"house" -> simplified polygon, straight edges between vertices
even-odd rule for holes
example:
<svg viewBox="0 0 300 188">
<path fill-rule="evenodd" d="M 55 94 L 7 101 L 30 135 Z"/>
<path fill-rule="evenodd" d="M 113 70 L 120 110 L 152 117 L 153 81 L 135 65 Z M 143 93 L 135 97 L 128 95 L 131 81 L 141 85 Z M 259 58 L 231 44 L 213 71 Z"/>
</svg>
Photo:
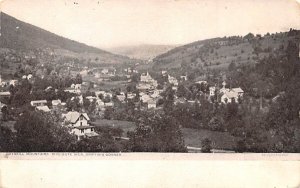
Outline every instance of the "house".
<svg viewBox="0 0 300 188">
<path fill-rule="evenodd" d="M 116 95 L 117 99 L 121 102 L 124 102 L 125 100 L 125 94 L 123 93 L 124 94 Z"/>
<path fill-rule="evenodd" d="M 100 98 L 100 94 L 101 95 L 105 98 L 105 97 L 109 97 L 112 98 L 112 94 L 108 92 L 104 91 L 96 91 L 95 93 L 96 97 Z"/>
<path fill-rule="evenodd" d="M 147 71 L 146 75 L 144 72 L 141 76 L 140 79 L 141 82 L 150 83 L 154 83 L 155 81 Z"/>
<path fill-rule="evenodd" d="M 169 75 L 168 76 L 168 81 L 169 83 L 175 85 L 173 86 L 178 86 L 178 80 L 176 78 Z"/>
<path fill-rule="evenodd" d="M 6 91 L 4 92 L 0 92 L 0 97 L 9 97 L 11 95 L 10 92 Z"/>
<path fill-rule="evenodd" d="M 236 92 L 237 94 L 238 92 L 238 96 L 243 97 L 244 91 L 239 87 L 237 88 L 232 88 L 232 91 Z"/>
<path fill-rule="evenodd" d="M 81 84 L 71 84 L 70 88 L 71 87 L 73 89 L 81 89 Z"/>
<path fill-rule="evenodd" d="M 159 90 L 155 89 L 151 95 L 152 98 L 156 98 L 160 97 L 160 95 L 163 91 L 164 90 Z"/>
<path fill-rule="evenodd" d="M 207 85 L 207 81 L 205 81 L 201 80 L 201 81 L 194 82 L 197 84 L 201 84 L 200 85 L 202 84 Z"/>
<path fill-rule="evenodd" d="M 80 94 L 81 92 L 81 84 L 71 84 L 70 88 L 63 90 L 66 92 L 77 94 Z"/>
<path fill-rule="evenodd" d="M 155 109 L 157 107 L 157 103 L 156 100 L 150 99 L 152 100 L 148 100 L 147 103 L 148 110 L 149 109 Z"/>
<path fill-rule="evenodd" d="M 114 105 L 114 103 L 112 102 L 106 102 L 108 103 L 104 103 L 105 107 L 113 107 Z"/>
<path fill-rule="evenodd" d="M 38 106 L 46 106 L 47 104 L 47 100 L 35 100 L 37 101 L 32 101 L 30 102 L 31 106 L 37 107 Z"/>
<path fill-rule="evenodd" d="M 18 80 L 10 80 L 9 83 L 9 85 L 17 86 L 16 85 L 18 82 Z"/>
<path fill-rule="evenodd" d="M 36 106 L 36 109 L 42 111 L 46 112 L 50 112 L 51 111 L 48 106 L 44 105 L 46 106 Z"/>
<path fill-rule="evenodd" d="M 94 102 L 92 101 L 97 100 L 97 97 L 92 96 L 88 96 L 85 98 L 89 100 L 89 102 Z"/>
<path fill-rule="evenodd" d="M 97 136 L 99 135 L 95 132 L 94 127 L 89 124 L 90 119 L 86 113 L 80 113 L 76 111 L 72 111 L 65 114 L 63 114 L 64 122 L 64 124 L 70 128 L 70 133 L 75 134 L 78 138 L 79 139 L 82 137 L 90 137 Z"/>
<path fill-rule="evenodd" d="M 32 74 L 27 74 L 29 75 L 23 75 L 22 78 L 24 81 L 25 79 L 30 80 L 32 78 Z"/>
<path fill-rule="evenodd" d="M 156 87 L 148 83 L 140 83 L 135 87 L 139 90 L 142 91 L 151 90 L 155 88 Z"/>
<path fill-rule="evenodd" d="M 28 74 L 27 77 L 28 80 L 32 79 L 33 75 L 32 74 Z"/>
<path fill-rule="evenodd" d="M 57 99 L 59 100 L 52 100 L 52 106 L 57 106 L 62 104 L 61 101 L 62 100 Z"/>
<path fill-rule="evenodd" d="M 179 98 L 175 97 L 174 102 L 175 105 L 179 104 L 183 104 L 186 103 L 186 99 L 182 98 Z"/>
<path fill-rule="evenodd" d="M 177 91 L 178 87 L 179 86 L 172 86 L 172 90 Z"/>
<path fill-rule="evenodd" d="M 180 76 L 180 79 L 183 81 L 187 81 L 188 79 L 186 75 L 182 75 L 184 76 Z"/>
<path fill-rule="evenodd" d="M 233 91 L 224 91 L 226 92 L 222 95 L 221 100 L 222 103 L 231 103 L 234 99 L 235 101 L 236 102 L 237 102 L 239 97 L 238 93 Z"/>
<path fill-rule="evenodd" d="M 211 86 L 210 88 L 209 86 L 209 96 L 214 96 L 215 95 L 216 87 L 215 86 Z"/>
<path fill-rule="evenodd" d="M 140 99 L 143 103 L 147 103 L 148 101 L 152 99 L 150 96 L 144 93 L 143 93 L 141 94 L 140 95 Z"/>
<path fill-rule="evenodd" d="M 134 93 L 127 93 L 127 97 L 128 99 L 132 99 L 137 95 Z"/>
</svg>

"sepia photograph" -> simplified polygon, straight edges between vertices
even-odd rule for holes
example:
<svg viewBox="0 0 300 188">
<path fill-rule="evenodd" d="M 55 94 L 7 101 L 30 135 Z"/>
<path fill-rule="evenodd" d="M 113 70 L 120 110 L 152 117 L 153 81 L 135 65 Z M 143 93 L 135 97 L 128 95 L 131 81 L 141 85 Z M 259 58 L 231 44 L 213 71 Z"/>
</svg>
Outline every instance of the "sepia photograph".
<svg viewBox="0 0 300 188">
<path fill-rule="evenodd" d="M 300 2 L 293 0 L 247 0 L 243 1 L 199 0 L 86 0 L 25 0 L 3 0 L 0 5 L 0 151 L 5 153 L 26 152 L 133 153 L 137 152 L 170 153 L 300 153 Z"/>
</svg>

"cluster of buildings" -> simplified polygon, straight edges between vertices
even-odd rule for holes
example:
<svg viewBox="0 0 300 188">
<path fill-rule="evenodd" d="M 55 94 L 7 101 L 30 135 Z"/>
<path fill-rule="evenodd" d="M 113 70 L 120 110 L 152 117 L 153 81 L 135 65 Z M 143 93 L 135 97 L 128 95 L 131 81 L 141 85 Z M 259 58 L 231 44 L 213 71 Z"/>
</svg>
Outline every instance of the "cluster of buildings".
<svg viewBox="0 0 300 188">
<path fill-rule="evenodd" d="M 226 88 L 226 84 L 225 80 L 222 84 L 223 87 L 218 91 L 217 92 L 217 88 L 215 86 L 209 87 L 209 94 L 210 96 L 214 96 L 218 93 L 221 94 L 221 102 L 225 104 L 227 103 L 231 103 L 234 100 L 236 102 L 241 98 L 243 97 L 244 92 L 240 87 L 236 88 Z"/>
<path fill-rule="evenodd" d="M 74 111 L 68 111 L 70 112 L 63 113 L 62 116 L 62 126 L 66 126 L 69 130 L 70 133 L 76 135 L 78 139 L 82 138 L 83 137 L 89 137 L 98 136 L 98 135 L 95 131 L 93 126 L 90 125 L 90 120 L 89 116 L 85 113 Z M 47 100 L 40 100 L 32 101 L 30 102 L 31 106 L 35 108 L 37 110 L 49 113 L 56 110 L 57 109 L 61 109 L 65 110 L 66 103 L 61 102 L 61 100 L 57 99 L 59 100 L 51 100 L 52 108 L 53 109 L 49 109 Z"/>
</svg>

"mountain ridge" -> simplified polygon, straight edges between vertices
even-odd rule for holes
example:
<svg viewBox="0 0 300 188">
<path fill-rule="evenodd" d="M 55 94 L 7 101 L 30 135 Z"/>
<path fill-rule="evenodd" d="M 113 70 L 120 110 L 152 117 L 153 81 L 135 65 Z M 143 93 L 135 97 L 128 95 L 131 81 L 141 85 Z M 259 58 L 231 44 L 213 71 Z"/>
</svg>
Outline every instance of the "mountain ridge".
<svg viewBox="0 0 300 188">
<path fill-rule="evenodd" d="M 99 55 L 104 56 L 108 59 L 110 58 L 114 60 L 111 61 L 127 61 L 131 58 L 116 54 L 91 46 L 67 38 L 56 34 L 28 23 L 26 23 L 11 16 L 3 12 L 0 12 L 0 23 L 1 27 L 0 34 L 0 47 L 18 50 L 31 50 L 41 48 L 61 49 L 80 54 L 86 53 L 90 53 Z"/>
</svg>

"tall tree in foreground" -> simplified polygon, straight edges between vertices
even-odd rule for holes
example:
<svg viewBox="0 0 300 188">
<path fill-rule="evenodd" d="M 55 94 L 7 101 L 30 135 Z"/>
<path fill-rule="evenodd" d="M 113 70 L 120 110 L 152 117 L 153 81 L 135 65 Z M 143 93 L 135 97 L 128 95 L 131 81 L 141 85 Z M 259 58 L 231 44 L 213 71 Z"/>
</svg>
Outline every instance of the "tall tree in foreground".
<svg viewBox="0 0 300 188">
<path fill-rule="evenodd" d="M 28 111 L 23 114 L 17 121 L 15 127 L 17 131 L 16 136 L 16 150 L 23 152 L 23 151 L 30 152 L 40 152 L 63 151 L 73 151 L 77 140 L 75 136 L 70 134 L 66 128 L 59 124 L 59 120 L 56 117 L 49 114 L 37 111 Z"/>
<path fill-rule="evenodd" d="M 142 117 L 138 120 L 137 124 L 137 128 L 130 138 L 131 150 L 141 152 L 186 152 L 186 148 L 184 144 L 184 140 L 179 125 L 174 118 L 168 115 L 164 114 L 149 114 Z"/>
</svg>

